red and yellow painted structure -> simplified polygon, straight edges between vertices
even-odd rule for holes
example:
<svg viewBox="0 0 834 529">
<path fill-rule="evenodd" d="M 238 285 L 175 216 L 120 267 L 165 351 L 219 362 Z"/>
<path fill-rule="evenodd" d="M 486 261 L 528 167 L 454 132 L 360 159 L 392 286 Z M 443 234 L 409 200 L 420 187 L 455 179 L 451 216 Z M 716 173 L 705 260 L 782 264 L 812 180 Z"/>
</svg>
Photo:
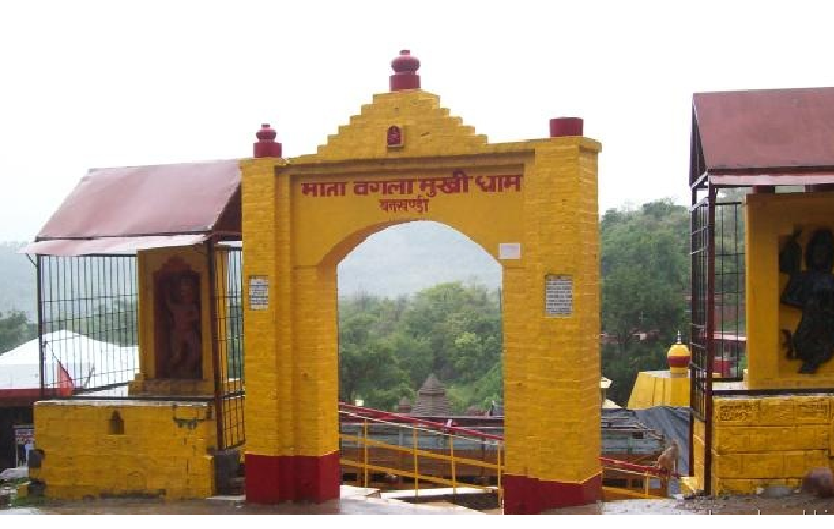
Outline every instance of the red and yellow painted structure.
<svg viewBox="0 0 834 529">
<path fill-rule="evenodd" d="M 746 311 L 748 368 L 742 381 L 713 383 L 714 398 L 710 425 L 699 419 L 693 421 L 693 476 L 685 481 L 685 488 L 694 491 L 709 488 L 712 493 L 754 493 L 758 489 L 773 486 L 799 487 L 803 476 L 812 468 L 830 466 L 834 450 L 834 396 L 830 393 L 834 385 L 834 363 L 826 362 L 813 374 L 797 374 L 800 362 L 788 358 L 782 329 L 796 329 L 801 315 L 800 310 L 780 303 L 779 296 L 787 284 L 788 276 L 779 272 L 779 252 L 785 242 L 798 227 L 804 232 L 799 242 L 805 247 L 812 232 L 819 228 L 834 229 L 834 192 L 809 193 L 755 193 L 746 195 L 745 203 L 746 245 Z M 710 444 L 710 457 L 706 458 L 706 448 Z"/>
<path fill-rule="evenodd" d="M 599 260 L 597 185 L 598 142 L 583 136 L 579 118 L 551 119 L 549 138 L 492 144 L 441 106 L 437 96 L 421 90 L 417 59 L 405 51 L 392 63 L 391 92 L 378 95 L 313 154 L 284 159 L 275 132 L 267 125 L 258 133 L 253 158 L 239 161 L 242 219 L 246 386 L 246 497 L 249 502 L 320 501 L 339 498 L 339 472 L 337 264 L 371 234 L 394 225 L 425 219 L 442 223 L 470 237 L 502 265 L 506 448 L 500 466 L 506 513 L 536 513 L 552 508 L 593 502 L 601 498 Z M 210 305 L 223 298 L 224 277 L 212 279 L 211 261 L 194 246 L 139 251 L 139 373 L 127 392 L 135 400 L 40 402 L 35 411 L 37 445 L 49 458 L 33 475 L 47 484 L 50 496 L 73 498 L 87 495 L 148 493 L 171 498 L 208 497 L 213 491 L 213 453 L 222 441 L 217 416 L 222 408 L 216 394 L 227 382 L 226 366 L 209 344 L 215 344 L 225 307 Z M 168 297 L 154 285 L 168 273 L 200 278 L 184 290 L 203 299 L 195 314 L 202 323 L 193 333 L 202 337 L 186 375 L 165 356 L 165 340 L 157 318 Z"/>
<path fill-rule="evenodd" d="M 244 251 L 247 445 L 246 456 L 246 500 L 259 503 L 306 500 L 318 502 L 339 497 L 339 471 L 337 305 L 337 264 L 368 236 L 389 226 L 419 220 L 437 221 L 464 233 L 499 261 L 503 269 L 504 361 L 506 430 L 505 513 L 534 513 L 555 507 L 593 502 L 601 498 L 599 372 L 599 299 L 597 159 L 601 144 L 582 136 L 580 119 L 551 120 L 551 138 L 493 145 L 440 106 L 438 97 L 420 89 L 416 59 L 405 52 L 392 63 L 391 92 L 378 95 L 313 154 L 283 159 L 273 130 L 265 126 L 255 147 L 255 158 L 241 162 Z"/>
<path fill-rule="evenodd" d="M 677 406 L 688 407 L 690 403 L 690 391 L 689 366 L 691 354 L 687 346 L 681 342 L 680 332 L 677 343 L 672 345 L 667 353 L 667 362 L 669 370 L 639 372 L 627 404 L 629 409 L 643 409 L 655 406 Z"/>
</svg>

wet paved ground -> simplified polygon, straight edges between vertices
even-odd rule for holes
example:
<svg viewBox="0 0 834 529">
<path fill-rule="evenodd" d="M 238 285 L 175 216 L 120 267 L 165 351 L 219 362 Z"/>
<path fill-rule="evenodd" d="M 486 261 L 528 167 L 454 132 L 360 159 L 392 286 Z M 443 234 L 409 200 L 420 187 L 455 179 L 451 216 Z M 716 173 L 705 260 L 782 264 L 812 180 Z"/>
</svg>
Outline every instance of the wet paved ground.
<svg viewBox="0 0 834 529">
<path fill-rule="evenodd" d="M 166 502 L 154 500 L 127 500 L 123 499 L 64 502 L 51 502 L 42 506 L 0 509 L 0 514 L 26 515 L 49 514 L 101 514 L 124 515 L 130 514 L 197 515 L 294 515 L 298 514 L 381 515 L 480 515 L 485 513 L 447 504 L 413 505 L 401 501 L 354 496 L 317 505 L 304 505 L 286 504 L 274 506 L 246 505 L 240 502 L 203 500 Z M 770 498 L 759 496 L 736 496 L 724 498 L 698 498 L 691 500 L 625 500 L 549 511 L 544 514 L 557 515 L 636 515 L 657 514 L 663 515 L 722 514 L 769 514 L 773 515 L 834 514 L 834 499 L 818 499 L 806 494 L 792 494 L 784 497 Z M 500 514 L 497 510 L 487 514 Z"/>
<path fill-rule="evenodd" d="M 441 503 L 434 505 L 413 505 L 402 501 L 352 495 L 348 497 L 319 504 L 285 504 L 269 506 L 249 505 L 239 501 L 197 500 L 181 501 L 114 499 L 75 501 L 50 501 L 42 505 L 4 509 L 0 509 L 0 515 L 76 514 L 93 515 L 291 515 L 306 515 L 322 514 L 329 515 L 458 515 L 462 514 L 483 515 L 479 512 L 453 505 Z"/>
<path fill-rule="evenodd" d="M 688 511 L 680 508 L 681 501 L 672 499 L 662 500 L 626 500 L 607 502 L 600 502 L 594 505 L 589 505 L 552 510 L 544 513 L 550 515 L 646 515 L 650 514 L 673 515 L 684 515 L 697 514 L 696 512 Z"/>
<path fill-rule="evenodd" d="M 58 503 L 35 507 L 20 507 L 9 509 L 0 509 L 0 515 L 7 514 L 30 515 L 38 514 L 133 515 L 292 515 L 300 514 L 305 515 L 319 514 L 336 515 L 432 515 L 483 514 L 478 512 L 455 506 L 438 506 L 412 505 L 402 502 L 369 498 L 367 499 L 344 499 L 316 505 L 303 505 L 287 504 L 272 506 L 239 505 L 222 502 L 212 502 L 203 500 L 168 502 L 149 500 L 99 500 Z"/>
<path fill-rule="evenodd" d="M 803 493 L 804 494 L 790 494 L 780 497 L 769 497 L 753 495 L 732 496 L 713 498 L 699 498 L 679 502 L 681 508 L 697 514 L 768 515 L 787 515 L 834 514 L 834 499 L 819 499 L 812 495 Z"/>
</svg>

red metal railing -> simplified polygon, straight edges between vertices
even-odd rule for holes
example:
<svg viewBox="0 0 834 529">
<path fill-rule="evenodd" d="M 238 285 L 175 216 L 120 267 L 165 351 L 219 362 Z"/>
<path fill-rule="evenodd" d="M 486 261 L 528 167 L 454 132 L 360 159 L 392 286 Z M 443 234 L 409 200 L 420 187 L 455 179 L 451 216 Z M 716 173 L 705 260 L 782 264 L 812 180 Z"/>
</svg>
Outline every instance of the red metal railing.
<svg viewBox="0 0 834 529">
<path fill-rule="evenodd" d="M 393 422 L 410 423 L 433 429 L 439 430 L 444 433 L 457 434 L 498 441 L 503 441 L 505 437 L 497 435 L 484 433 L 474 429 L 458 427 L 453 425 L 449 426 L 445 424 L 400 414 L 378 410 L 370 408 L 352 405 L 340 402 L 340 410 L 355 413 L 358 419 L 369 418 Z M 648 473 L 661 477 L 670 477 L 669 473 L 660 467 L 641 465 L 600 456 L 599 461 L 607 466 Z M 681 477 L 676 473 L 672 473 L 671 477 Z"/>
<path fill-rule="evenodd" d="M 491 434 L 487 434 L 477 430 L 436 422 L 400 414 L 382 411 L 370 408 L 351 405 L 339 402 L 340 411 L 356 413 L 358 419 L 369 418 L 394 422 L 408 423 L 422 426 L 431 429 L 439 430 L 443 433 L 458 434 L 478 438 L 499 441 L 503 441 L 504 437 Z"/>
</svg>

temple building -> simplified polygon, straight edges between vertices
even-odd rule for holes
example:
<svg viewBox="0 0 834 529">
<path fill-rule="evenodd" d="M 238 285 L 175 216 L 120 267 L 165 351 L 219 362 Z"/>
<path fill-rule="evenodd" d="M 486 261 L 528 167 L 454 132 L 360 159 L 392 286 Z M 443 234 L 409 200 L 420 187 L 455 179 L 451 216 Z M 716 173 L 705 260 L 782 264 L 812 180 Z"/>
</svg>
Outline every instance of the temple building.
<svg viewBox="0 0 834 529">
<path fill-rule="evenodd" d="M 142 494 L 170 499 L 206 497 L 226 487 L 216 467 L 227 458 L 237 462 L 243 445 L 242 328 L 240 167 L 238 160 L 90 170 L 23 252 L 34 255 L 38 267 L 39 339 L 3 356 L 4 360 L 31 359 L 16 366 L 19 380 L 30 380 L 25 386 L 37 385 L 38 402 L 34 404 L 35 450 L 27 457 L 30 478 L 46 485 L 49 497 L 65 499 Z"/>
<path fill-rule="evenodd" d="M 655 406 L 689 406 L 690 389 L 689 366 L 691 355 L 687 346 L 682 343 L 680 333 L 678 333 L 677 342 L 671 346 L 667 354 L 668 370 L 640 372 L 632 389 L 628 404 L 628 408 L 633 410 L 649 408 Z"/>
<path fill-rule="evenodd" d="M 395 412 L 403 414 L 409 414 L 412 409 L 412 405 L 410 401 L 407 397 L 403 396 L 399 402 Z"/>
<path fill-rule="evenodd" d="M 834 321 L 834 192 L 834 149 L 831 142 L 834 119 L 834 88 L 801 88 L 699 93 L 693 96 L 689 183 L 691 194 L 691 304 L 690 351 L 692 477 L 683 480 L 683 490 L 715 494 L 750 493 L 769 487 L 797 488 L 810 469 L 831 466 L 832 405 L 834 401 Z M 743 349 L 728 338 L 744 334 L 744 356 L 729 373 L 718 360 Z"/>
<path fill-rule="evenodd" d="M 594 503 L 602 497 L 600 449 L 598 164 L 601 143 L 584 136 L 581 117 L 549 118 L 547 138 L 495 144 L 441 105 L 439 97 L 420 88 L 419 60 L 405 49 L 391 62 L 390 90 L 376 95 L 312 153 L 284 158 L 274 129 L 265 123 L 257 133 L 251 159 L 96 169 L 85 176 L 23 252 L 33 256 L 38 273 L 40 394 L 52 397 L 34 405 L 35 447 L 28 463 L 31 476 L 54 499 L 143 495 L 168 499 L 203 498 L 224 490 L 244 465 L 247 503 L 324 502 L 340 496 L 338 265 L 362 240 L 388 227 L 415 221 L 435 221 L 462 232 L 503 266 L 502 319 L 505 403 L 512 412 L 501 460 L 504 509 L 509 514 L 538 513 L 553 508 Z M 82 369 L 90 351 L 76 349 L 71 339 L 48 340 L 48 334 L 73 330 L 107 346 L 105 372 Z M 449 414 L 449 404 L 441 383 L 431 376 L 417 394 L 413 415 Z M 541 410 L 552 412 L 552 420 L 542 420 Z M 77 371 L 60 368 L 75 363 Z"/>
<path fill-rule="evenodd" d="M 447 416 L 451 414 L 451 410 L 445 388 L 436 377 L 434 374 L 430 374 L 422 386 L 418 391 L 416 400 L 410 415 L 415 416 L 436 417 L 443 416 Z"/>
</svg>

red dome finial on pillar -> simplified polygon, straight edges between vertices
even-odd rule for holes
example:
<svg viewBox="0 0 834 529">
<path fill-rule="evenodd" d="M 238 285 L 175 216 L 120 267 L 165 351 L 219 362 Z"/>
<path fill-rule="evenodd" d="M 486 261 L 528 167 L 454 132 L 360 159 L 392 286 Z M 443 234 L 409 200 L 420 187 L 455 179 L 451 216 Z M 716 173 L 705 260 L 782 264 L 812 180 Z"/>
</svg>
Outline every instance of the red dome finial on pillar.
<svg viewBox="0 0 834 529">
<path fill-rule="evenodd" d="M 420 88 L 420 78 L 417 74 L 420 64 L 419 60 L 410 54 L 410 50 L 401 50 L 400 55 L 391 62 L 391 66 L 395 73 L 390 76 L 390 91 L 396 91 Z"/>
<path fill-rule="evenodd" d="M 560 137 L 583 136 L 583 128 L 584 123 L 582 119 L 577 117 L 561 117 L 550 120 L 550 137 Z"/>
<path fill-rule="evenodd" d="M 253 154 L 254 158 L 264 158 L 269 157 L 280 158 L 282 154 L 282 147 L 281 143 L 275 142 L 276 135 L 276 131 L 271 127 L 269 123 L 263 123 L 260 130 L 256 134 L 258 141 L 253 144 Z"/>
</svg>

